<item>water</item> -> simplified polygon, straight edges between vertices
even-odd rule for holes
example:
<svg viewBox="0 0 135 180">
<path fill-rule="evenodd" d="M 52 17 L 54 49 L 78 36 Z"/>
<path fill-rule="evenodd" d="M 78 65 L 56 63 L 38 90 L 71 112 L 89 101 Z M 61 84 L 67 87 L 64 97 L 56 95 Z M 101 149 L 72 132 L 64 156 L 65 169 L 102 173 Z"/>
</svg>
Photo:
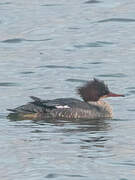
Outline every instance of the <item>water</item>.
<svg viewBox="0 0 135 180">
<path fill-rule="evenodd" d="M 26 0 L 20 1 L 14 0 L 0 1 L 0 95 L 0 176 L 2 180 L 34 180 L 51 179 L 64 180 L 75 179 L 79 180 L 83 179 L 110 180 L 134 180 L 135 174 L 135 143 L 134 139 L 135 135 L 135 82 L 134 78 L 135 38 L 134 34 L 135 26 L 135 2 L 126 0 L 109 1 L 91 0 L 62 0 L 58 1 L 36 0 L 30 1 Z M 11 121 L 5 117 L 8 113 L 7 108 L 12 108 L 24 104 L 30 100 L 29 96 L 33 95 L 45 99 L 50 99 L 58 97 L 73 97 L 78 98 L 75 89 L 87 80 L 95 77 L 106 81 L 112 91 L 126 95 L 125 98 L 111 98 L 107 100 L 113 107 L 114 111 L 114 117 L 112 120 L 84 121 L 61 121 L 35 122 L 30 120 L 20 121 Z"/>
</svg>

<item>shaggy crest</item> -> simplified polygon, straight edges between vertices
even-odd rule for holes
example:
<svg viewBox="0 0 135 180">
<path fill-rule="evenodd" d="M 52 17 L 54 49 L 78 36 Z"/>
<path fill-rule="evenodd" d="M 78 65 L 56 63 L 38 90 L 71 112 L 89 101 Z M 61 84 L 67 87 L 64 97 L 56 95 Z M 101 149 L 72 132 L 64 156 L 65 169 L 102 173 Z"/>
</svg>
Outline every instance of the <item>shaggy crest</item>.
<svg viewBox="0 0 135 180">
<path fill-rule="evenodd" d="M 98 101 L 100 98 L 101 97 L 106 95 L 109 94 L 110 91 L 109 90 L 107 85 L 105 85 L 104 81 L 99 80 L 95 78 L 92 80 L 87 82 L 84 86 L 80 87 L 76 90 L 78 90 L 78 93 L 82 98 L 85 102 L 92 101 Z"/>
</svg>

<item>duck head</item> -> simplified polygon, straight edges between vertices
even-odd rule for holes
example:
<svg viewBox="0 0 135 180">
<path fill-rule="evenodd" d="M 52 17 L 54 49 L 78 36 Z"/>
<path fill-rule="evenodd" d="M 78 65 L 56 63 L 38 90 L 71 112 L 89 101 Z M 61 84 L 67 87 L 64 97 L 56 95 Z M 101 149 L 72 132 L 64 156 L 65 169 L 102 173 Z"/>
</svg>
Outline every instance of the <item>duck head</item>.
<svg viewBox="0 0 135 180">
<path fill-rule="evenodd" d="M 108 87 L 104 82 L 104 81 L 99 80 L 95 78 L 92 80 L 87 82 L 84 86 L 80 87 L 76 90 L 78 90 L 78 93 L 82 98 L 85 102 L 92 101 L 97 101 L 102 98 L 111 97 L 121 97 L 125 96 L 121 94 L 117 94 L 110 92 L 110 91 Z"/>
</svg>

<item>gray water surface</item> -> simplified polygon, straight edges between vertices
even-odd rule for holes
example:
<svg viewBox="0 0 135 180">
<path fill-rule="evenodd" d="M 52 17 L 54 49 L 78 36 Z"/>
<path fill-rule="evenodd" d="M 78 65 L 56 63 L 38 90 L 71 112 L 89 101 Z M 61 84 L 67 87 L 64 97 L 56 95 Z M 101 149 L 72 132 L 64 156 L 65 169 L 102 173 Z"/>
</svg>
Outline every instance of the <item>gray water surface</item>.
<svg viewBox="0 0 135 180">
<path fill-rule="evenodd" d="M 111 0 L 58 0 L 35 0 L 31 1 L 25 0 L 20 1 L 14 0 L 0 1 L 0 105 L 0 179 L 5 180 L 41 180 L 45 179 L 68 180 L 88 180 L 135 180 L 135 73 L 135 2 L 128 0 L 123 1 L 119 0 L 115 1 Z M 105 100 L 113 106 L 114 116 L 113 120 L 79 121 L 43 121 L 37 122 L 29 120 L 21 121 L 11 121 L 5 117 L 8 115 L 7 109 L 16 107 L 30 101 L 29 96 L 33 95 L 45 99 L 50 99 L 62 97 L 68 97 L 79 98 L 76 92 L 76 87 L 94 77 L 104 80 L 109 86 L 111 91 L 127 95 L 123 98 L 112 98 Z"/>
</svg>

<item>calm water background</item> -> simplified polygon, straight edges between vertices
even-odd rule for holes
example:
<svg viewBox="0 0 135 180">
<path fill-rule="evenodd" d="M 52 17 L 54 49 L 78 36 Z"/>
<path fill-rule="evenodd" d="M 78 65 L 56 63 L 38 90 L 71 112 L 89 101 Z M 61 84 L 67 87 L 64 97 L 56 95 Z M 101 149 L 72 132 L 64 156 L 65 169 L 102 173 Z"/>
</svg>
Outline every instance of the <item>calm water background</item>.
<svg viewBox="0 0 135 180">
<path fill-rule="evenodd" d="M 76 180 L 86 179 L 97 180 L 135 180 L 135 2 L 132 0 L 119 0 L 115 1 L 111 0 L 58 0 L 1 0 L 0 3 L 0 101 L 0 179 L 5 180 L 41 180 L 46 179 L 69 180 L 71 179 Z M 112 91 L 125 94 L 126 98 L 115 98 L 106 100 L 113 106 L 114 112 L 114 118 L 111 120 L 97 121 L 69 122 L 65 121 L 49 122 L 33 122 L 29 120 L 21 121 L 11 121 L 6 118 L 8 113 L 7 108 L 13 108 L 29 101 L 29 96 L 32 95 L 45 99 L 49 99 L 59 97 L 78 97 L 76 93 L 75 88 L 87 80 L 94 77 L 105 80 L 108 84 Z"/>
</svg>

